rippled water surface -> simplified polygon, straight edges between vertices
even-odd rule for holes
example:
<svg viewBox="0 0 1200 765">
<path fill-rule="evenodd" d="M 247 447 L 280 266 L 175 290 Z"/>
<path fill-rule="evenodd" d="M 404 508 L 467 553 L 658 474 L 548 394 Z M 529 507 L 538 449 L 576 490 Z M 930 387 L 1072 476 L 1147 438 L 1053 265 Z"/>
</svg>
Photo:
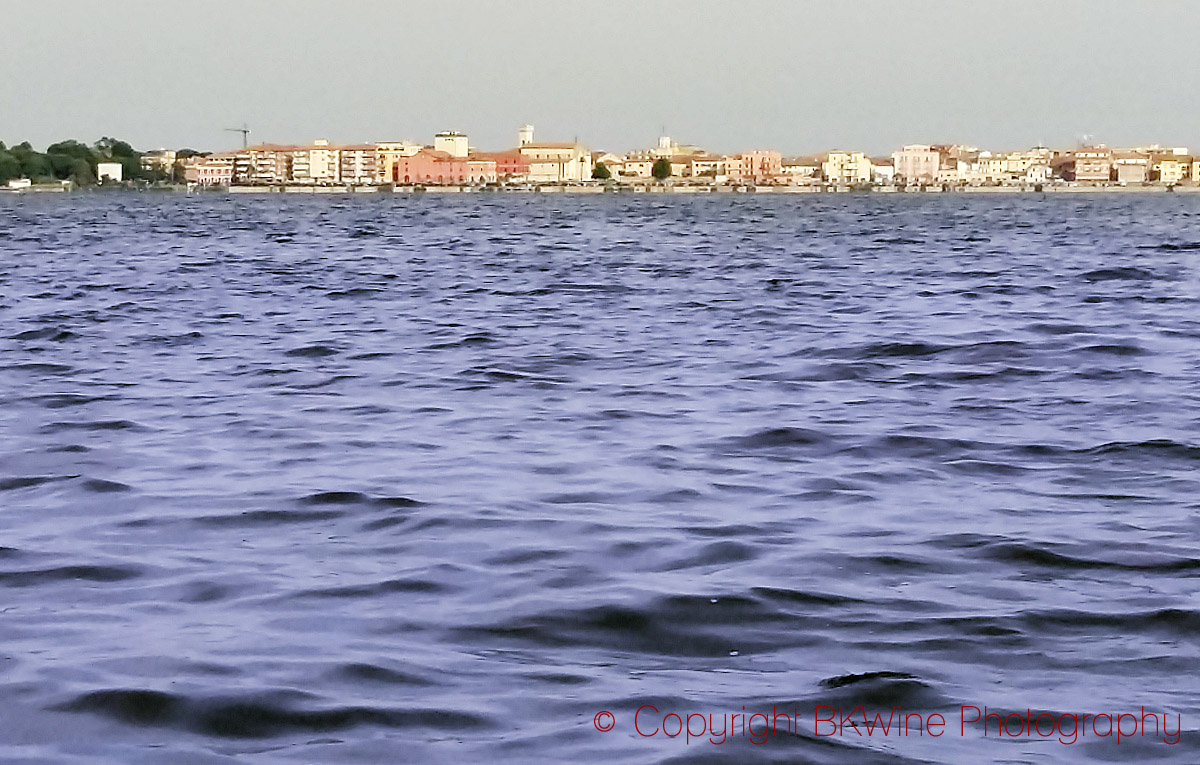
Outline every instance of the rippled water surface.
<svg viewBox="0 0 1200 765">
<path fill-rule="evenodd" d="M 6 761 L 95 763 L 320 762 L 929 762 L 1200 761 L 1200 551 L 1200 196 L 615 198 L 503 197 L 324 199 L 112 195 L 0 198 L 0 753 Z M 1184 729 L 1174 747 L 1154 738 L 1002 739 L 957 725 L 962 704 L 1020 713 L 1169 713 Z M 731 736 L 722 744 L 638 734 L 633 717 L 646 704 L 638 726 L 647 734 L 669 713 L 714 716 L 800 709 L 799 735 Z M 815 736 L 817 704 L 946 715 L 946 736 Z M 598 712 L 610 712 L 614 730 L 597 731 Z"/>
</svg>

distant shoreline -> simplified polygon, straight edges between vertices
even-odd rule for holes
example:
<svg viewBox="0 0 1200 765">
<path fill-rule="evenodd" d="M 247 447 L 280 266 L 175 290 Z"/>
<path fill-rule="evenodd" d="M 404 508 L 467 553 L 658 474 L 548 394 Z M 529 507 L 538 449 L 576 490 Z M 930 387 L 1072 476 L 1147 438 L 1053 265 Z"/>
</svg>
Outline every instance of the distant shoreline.
<svg viewBox="0 0 1200 765">
<path fill-rule="evenodd" d="M 1084 185 L 1006 186 L 916 187 L 788 186 L 739 186 L 659 185 L 644 184 L 612 186 L 590 185 L 547 185 L 526 187 L 430 186 L 426 187 L 273 185 L 269 186 L 230 186 L 195 188 L 180 186 L 157 186 L 138 189 L 123 188 L 109 189 L 73 189 L 58 185 L 35 186 L 21 189 L 0 189 L 0 198 L 44 194 L 97 194 L 166 193 L 194 196 L 255 196 L 280 194 L 357 196 L 363 194 L 381 194 L 410 196 L 460 194 L 487 195 L 529 194 L 571 194 L 625 196 L 655 195 L 732 196 L 765 194 L 774 195 L 826 195 L 830 194 L 913 195 L 1002 194 L 1034 195 L 1043 194 L 1200 194 L 1200 185 L 1181 185 L 1172 187 L 1154 184 L 1134 186 L 1091 184 Z"/>
</svg>

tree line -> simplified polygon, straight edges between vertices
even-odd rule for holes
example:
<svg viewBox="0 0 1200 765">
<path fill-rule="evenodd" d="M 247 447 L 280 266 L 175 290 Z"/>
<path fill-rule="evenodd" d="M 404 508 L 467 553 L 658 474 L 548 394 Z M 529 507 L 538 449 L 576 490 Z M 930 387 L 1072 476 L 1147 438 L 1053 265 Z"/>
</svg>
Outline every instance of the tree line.
<svg viewBox="0 0 1200 765">
<path fill-rule="evenodd" d="M 43 152 L 36 151 L 27 140 L 10 148 L 0 141 L 0 185 L 6 185 L 9 180 L 27 178 L 36 183 L 48 183 L 56 181 L 72 181 L 81 187 L 98 183 L 97 168 L 98 163 L 116 162 L 122 166 L 122 176 L 125 181 L 154 183 L 159 182 L 181 182 L 181 168 L 142 168 L 142 153 L 137 151 L 127 142 L 106 136 L 90 146 L 77 140 L 66 140 L 52 144 Z M 186 149 L 179 153 L 180 159 L 197 153 Z"/>
</svg>

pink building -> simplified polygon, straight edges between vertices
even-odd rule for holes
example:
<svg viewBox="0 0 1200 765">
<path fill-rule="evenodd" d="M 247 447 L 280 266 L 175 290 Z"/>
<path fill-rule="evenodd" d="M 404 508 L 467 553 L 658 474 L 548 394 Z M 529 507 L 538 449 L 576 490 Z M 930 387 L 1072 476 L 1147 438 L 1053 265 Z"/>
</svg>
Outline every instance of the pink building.
<svg viewBox="0 0 1200 765">
<path fill-rule="evenodd" d="M 759 184 L 777 179 L 782 175 L 782 156 L 779 152 L 771 151 L 758 150 L 742 153 L 737 158 L 726 158 L 726 170 L 730 179 L 738 182 Z"/>
<path fill-rule="evenodd" d="M 215 154 L 205 157 L 195 157 L 185 162 L 185 180 L 190 183 L 194 183 L 204 186 L 231 185 L 234 172 L 234 154 Z"/>
<path fill-rule="evenodd" d="M 528 179 L 530 168 L 530 159 L 515 149 L 503 152 L 478 154 L 478 158 L 486 160 L 493 160 L 496 164 L 496 176 L 499 181 L 512 181 Z"/>
<path fill-rule="evenodd" d="M 413 155 L 398 157 L 393 167 L 392 183 L 404 185 L 422 184 L 431 185 L 465 185 L 497 182 L 497 160 L 476 157 L 456 158 L 447 153 L 425 148 Z"/>
</svg>

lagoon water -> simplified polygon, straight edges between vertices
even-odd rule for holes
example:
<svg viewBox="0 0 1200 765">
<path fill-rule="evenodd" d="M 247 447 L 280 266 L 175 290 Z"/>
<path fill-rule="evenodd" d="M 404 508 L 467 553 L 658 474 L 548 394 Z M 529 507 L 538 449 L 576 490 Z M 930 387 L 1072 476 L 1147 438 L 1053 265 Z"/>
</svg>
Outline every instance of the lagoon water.
<svg viewBox="0 0 1200 765">
<path fill-rule="evenodd" d="M 1200 197 L 854 196 L 699 198 L 509 196 L 327 198 L 98 195 L 0 198 L 0 757 L 7 762 L 101 763 L 318 762 L 810 762 L 814 763 L 1200 761 Z M 958 722 L 962 705 L 1026 714 L 1166 713 L 1177 744 L 1153 737 L 1001 737 Z M 816 706 L 945 715 L 944 735 L 814 735 Z M 671 712 L 733 722 L 724 743 L 651 734 Z M 775 711 L 801 716 L 795 736 L 775 730 L 760 746 L 730 715 Z"/>
</svg>

